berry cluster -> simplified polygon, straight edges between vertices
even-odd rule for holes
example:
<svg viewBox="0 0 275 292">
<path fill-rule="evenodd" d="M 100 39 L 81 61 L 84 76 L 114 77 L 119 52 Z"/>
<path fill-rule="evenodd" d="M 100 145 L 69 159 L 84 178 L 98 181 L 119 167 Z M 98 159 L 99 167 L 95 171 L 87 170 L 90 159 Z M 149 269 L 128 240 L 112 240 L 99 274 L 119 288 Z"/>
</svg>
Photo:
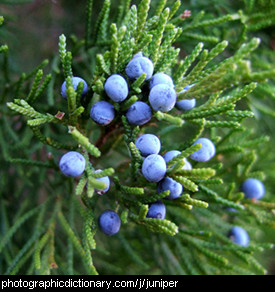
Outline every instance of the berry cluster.
<svg viewBox="0 0 275 292">
<path fill-rule="evenodd" d="M 140 52 L 133 56 L 133 59 L 126 65 L 125 72 L 128 80 L 131 81 L 138 79 L 141 75 L 146 74 L 145 81 L 148 80 L 148 84 L 149 94 L 148 99 L 149 105 L 146 101 L 139 100 L 133 103 L 127 110 L 125 114 L 129 123 L 132 125 L 143 125 L 150 121 L 152 117 L 152 111 L 169 112 L 174 106 L 181 110 L 189 110 L 194 107 L 196 103 L 195 99 L 176 102 L 177 96 L 172 78 L 168 75 L 162 72 L 157 73 L 153 75 L 154 71 L 154 67 L 152 61 Z M 114 120 L 116 112 L 113 103 L 121 103 L 129 96 L 129 86 L 127 80 L 122 75 L 114 74 L 108 77 L 104 85 L 105 92 L 110 101 L 98 101 L 91 107 L 90 115 L 93 121 L 100 125 L 108 125 Z M 192 85 L 184 87 L 183 91 L 188 90 Z"/>
<path fill-rule="evenodd" d="M 169 112 L 175 107 L 179 110 L 189 110 L 196 106 L 196 99 L 177 101 L 177 94 L 174 87 L 174 82 L 170 76 L 162 72 L 158 72 L 154 74 L 154 66 L 151 60 L 139 52 L 132 59 L 126 66 L 125 71 L 127 77 L 117 74 L 113 74 L 106 79 L 104 86 L 104 90 L 106 94 L 106 100 L 100 100 L 93 105 L 90 110 L 90 116 L 93 121 L 102 126 L 110 125 L 116 116 L 116 104 L 119 104 L 126 100 L 129 94 L 129 87 L 128 82 L 135 81 L 145 73 L 145 81 L 147 81 L 148 97 L 148 102 L 143 98 L 130 105 L 124 114 L 131 125 L 140 126 L 145 124 L 151 120 L 153 111 Z M 183 185 L 167 175 L 167 163 L 175 157 L 182 153 L 177 150 L 172 150 L 160 155 L 161 147 L 161 140 L 154 134 L 146 133 L 138 137 L 135 142 L 135 145 L 143 159 L 141 173 L 148 182 L 157 184 L 156 189 L 157 193 L 161 193 L 165 191 L 169 191 L 169 195 L 163 199 L 170 200 L 174 200 L 181 196 L 183 189 Z M 72 177 L 80 176 L 85 171 L 86 165 L 86 161 L 83 155 L 75 151 L 70 151 L 62 156 L 59 162 L 60 169 L 64 175 Z M 120 230 L 121 220 L 117 213 L 112 210 L 105 210 L 99 217 L 98 222 L 99 226 L 103 233 L 110 236 L 115 234 Z M 201 148 L 189 156 L 191 160 L 199 162 L 206 162 L 216 155 L 216 151 L 215 146 L 212 141 L 207 138 L 199 138 L 193 145 L 200 143 Z M 261 182 L 255 179 L 247 179 L 242 186 L 242 190 L 247 198 L 260 199 L 264 194 L 264 187 Z M 150 204 L 146 217 L 151 218 L 164 219 L 166 215 L 166 209 L 165 204 L 161 201 L 157 201 Z M 245 246 L 249 243 L 249 238 L 245 230 L 237 226 L 230 231 L 229 235 L 235 243 Z M 72 84 L 74 89 L 77 90 L 79 83 L 83 83 L 83 88 L 82 97 L 88 92 L 88 85 L 81 77 L 72 77 Z M 95 189 L 100 194 L 106 193 L 109 189 L 110 185 L 110 181 L 108 176 L 96 179 L 105 183 L 105 189 Z M 183 169 L 192 170 L 192 165 L 185 157 Z M 66 99 L 66 80 L 61 87 L 61 96 Z M 186 91 L 194 85 L 192 84 L 183 89 L 180 93 Z M 99 172 L 102 170 L 97 170 L 94 172 Z"/>
<path fill-rule="evenodd" d="M 182 194 L 183 190 L 183 186 L 172 178 L 167 175 L 167 162 L 182 153 L 177 150 L 171 150 L 167 152 L 162 156 L 159 154 L 161 147 L 161 143 L 158 137 L 152 134 L 142 134 L 136 141 L 135 145 L 140 152 L 143 158 L 143 160 L 141 172 L 148 182 L 157 183 L 157 193 L 161 193 L 165 191 L 169 191 L 169 195 L 163 199 L 174 200 Z M 194 144 L 201 143 L 202 147 L 191 155 L 190 158 L 197 161 L 209 161 L 215 154 L 215 146 L 208 138 L 202 138 L 197 140 Z M 165 206 L 162 202 L 158 201 L 150 205 L 147 217 L 150 217 L 164 219 L 166 213 Z M 191 170 L 193 165 L 186 159 L 184 159 L 185 164 L 181 169 Z M 159 209 L 159 212 L 155 211 Z"/>
</svg>

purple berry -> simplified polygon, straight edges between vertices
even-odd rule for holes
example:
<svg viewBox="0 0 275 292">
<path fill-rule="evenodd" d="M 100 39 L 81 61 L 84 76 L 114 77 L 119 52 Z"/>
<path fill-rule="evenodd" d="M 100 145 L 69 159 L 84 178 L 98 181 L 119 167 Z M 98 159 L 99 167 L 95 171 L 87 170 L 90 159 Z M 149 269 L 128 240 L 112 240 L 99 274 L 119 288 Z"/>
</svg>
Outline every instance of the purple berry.
<svg viewBox="0 0 275 292">
<path fill-rule="evenodd" d="M 152 117 L 152 112 L 150 107 L 145 103 L 141 101 L 136 101 L 135 103 L 130 106 L 126 114 L 126 116 L 130 124 L 135 125 L 142 125 L 148 122 Z"/>
<path fill-rule="evenodd" d="M 103 181 L 101 182 L 105 183 L 106 187 L 105 189 L 94 189 L 98 192 L 97 193 L 101 194 L 105 193 L 109 190 L 110 186 L 110 180 L 108 176 L 103 176 L 105 177 L 95 178 L 99 181 Z M 101 170 L 96 170 L 95 173 L 99 173 L 103 171 Z"/>
<path fill-rule="evenodd" d="M 177 102 L 176 103 L 176 107 L 180 110 L 184 110 L 186 111 L 191 109 L 195 107 L 196 103 L 196 99 L 183 99 L 185 100 L 181 100 Z"/>
<path fill-rule="evenodd" d="M 84 84 L 82 95 L 83 97 L 88 91 L 88 86 L 85 80 L 79 77 L 72 77 L 72 83 L 74 90 L 77 90 L 78 84 L 81 82 L 85 83 Z M 66 81 L 64 81 L 61 87 L 61 94 L 63 98 L 67 99 L 66 86 Z"/>
<path fill-rule="evenodd" d="M 166 84 L 171 87 L 172 87 L 173 89 L 174 85 L 172 78 L 168 75 L 164 73 L 161 72 L 159 73 L 154 74 L 150 80 L 149 86 L 150 90 L 156 85 L 161 84 Z"/>
<path fill-rule="evenodd" d="M 181 154 L 181 152 L 177 150 L 171 150 L 167 152 L 163 155 L 163 157 L 165 160 L 167 162 L 174 158 L 176 156 L 180 154 Z"/>
<path fill-rule="evenodd" d="M 193 145 L 200 143 L 202 146 L 199 150 L 191 154 L 190 157 L 193 160 L 200 162 L 204 162 L 208 161 L 215 155 L 216 151 L 215 147 L 212 141 L 206 138 L 199 138 Z"/>
<path fill-rule="evenodd" d="M 92 119 L 94 121 L 100 125 L 106 125 L 110 124 L 113 120 L 115 116 L 115 111 L 114 106 L 110 103 L 106 101 L 98 101 L 100 102 L 96 102 L 92 107 L 90 111 L 90 116 Z"/>
<path fill-rule="evenodd" d="M 193 99 L 185 99 L 178 101 L 177 101 L 175 106 L 180 110 L 184 110 L 186 111 L 191 109 L 195 107 L 196 103 L 196 99 L 195 98 Z M 181 91 L 179 92 L 181 93 L 185 92 L 190 88 L 195 85 L 193 83 L 192 85 L 188 85 Z"/>
<path fill-rule="evenodd" d="M 181 154 L 181 152 L 177 150 L 171 150 L 167 152 L 163 155 L 163 157 L 165 160 L 167 162 L 174 158 L 176 156 L 180 154 Z M 184 158 L 185 163 L 183 167 L 181 168 L 184 170 L 191 170 L 192 168 L 192 166 L 189 161 L 188 162 L 186 158 Z"/>
<path fill-rule="evenodd" d="M 257 179 L 251 178 L 249 178 L 245 180 L 241 186 L 241 189 L 243 193 L 244 193 L 246 198 L 252 199 L 256 199 L 256 200 L 260 199 L 264 196 L 265 192 L 265 188 L 263 183 Z"/>
<path fill-rule="evenodd" d="M 168 86 L 170 85 L 164 84 L 158 84 L 153 87 L 150 91 L 149 96 L 149 102 L 153 109 L 153 110 L 157 111 L 166 112 L 170 111 L 174 106 L 176 102 L 176 98 L 177 98 L 176 92 L 173 87 Z"/>
<path fill-rule="evenodd" d="M 86 161 L 83 155 L 75 151 L 71 151 L 69 152 L 68 152 L 62 156 L 59 162 L 59 167 L 61 171 L 64 175 L 72 177 L 76 177 L 80 175 L 84 172 L 86 165 Z"/>
<path fill-rule="evenodd" d="M 143 134 L 137 139 L 135 144 L 136 146 L 139 150 L 142 156 L 145 157 L 151 154 L 158 154 L 160 150 L 161 146 L 161 143 L 158 137 L 152 134 Z"/>
<path fill-rule="evenodd" d="M 157 201 L 151 204 L 150 205 L 148 212 L 146 216 L 148 218 L 152 218 L 161 219 L 161 220 L 165 219 L 166 213 L 166 209 L 165 204 L 160 201 Z"/>
<path fill-rule="evenodd" d="M 161 156 L 157 154 L 151 154 L 144 159 L 142 166 L 142 173 L 146 179 L 150 182 L 158 182 L 163 179 L 166 173 L 166 163 L 162 156 Z"/>
<path fill-rule="evenodd" d="M 107 78 L 107 79 L 104 86 L 105 91 L 108 96 L 109 97 L 115 102 L 121 102 L 127 98 L 128 94 L 128 85 L 126 81 L 122 76 L 117 74 L 114 74 Z"/>
<path fill-rule="evenodd" d="M 179 197 L 182 193 L 183 189 L 182 185 L 173 179 L 169 177 L 166 177 L 158 183 L 157 188 L 157 192 L 160 193 L 161 193 L 168 190 L 170 191 L 170 194 L 164 199 L 173 200 Z"/>
<path fill-rule="evenodd" d="M 127 75 L 130 79 L 136 79 L 142 75 L 144 73 L 146 73 L 146 79 L 144 80 L 148 80 L 152 75 L 154 70 L 154 66 L 152 62 L 149 58 L 142 56 L 141 53 L 138 55 L 136 54 L 134 58 L 128 63 L 125 70 Z"/>
<path fill-rule="evenodd" d="M 250 239 L 248 233 L 243 228 L 238 226 L 235 226 L 230 230 L 228 235 L 231 240 L 236 244 L 243 246 L 248 246 Z"/>
<path fill-rule="evenodd" d="M 121 222 L 120 218 L 117 213 L 112 210 L 104 210 L 106 211 L 102 212 L 98 219 L 98 223 L 100 228 L 103 233 L 109 236 L 111 236 L 119 232 L 121 224 Z"/>
</svg>

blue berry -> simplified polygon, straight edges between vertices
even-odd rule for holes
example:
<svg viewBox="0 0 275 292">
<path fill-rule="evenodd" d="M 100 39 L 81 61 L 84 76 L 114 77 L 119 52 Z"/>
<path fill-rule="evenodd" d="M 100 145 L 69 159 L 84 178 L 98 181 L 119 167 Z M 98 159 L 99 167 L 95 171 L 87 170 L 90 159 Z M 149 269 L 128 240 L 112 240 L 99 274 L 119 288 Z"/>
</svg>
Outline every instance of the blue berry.
<svg viewBox="0 0 275 292">
<path fill-rule="evenodd" d="M 181 152 L 177 150 L 171 150 L 167 152 L 163 155 L 164 160 L 167 162 L 169 161 L 178 155 L 182 153 Z"/>
<path fill-rule="evenodd" d="M 227 211 L 231 213 L 238 213 L 238 210 L 234 208 L 226 208 Z"/>
<path fill-rule="evenodd" d="M 121 224 L 121 222 L 120 218 L 117 213 L 112 210 L 104 210 L 106 211 L 102 212 L 98 219 L 98 223 L 101 230 L 104 234 L 111 236 L 119 232 Z"/>
<path fill-rule="evenodd" d="M 167 162 L 174 158 L 176 156 L 180 154 L 181 154 L 181 152 L 177 150 L 171 150 L 167 152 L 163 155 L 164 160 Z M 181 168 L 187 170 L 191 170 L 192 168 L 192 166 L 189 161 L 188 162 L 186 158 L 184 158 L 185 163 L 183 167 Z"/>
<path fill-rule="evenodd" d="M 166 213 L 166 209 L 165 204 L 160 201 L 155 201 L 157 202 L 151 203 L 146 216 L 148 218 L 152 218 L 161 219 L 161 220 L 165 219 Z"/>
<path fill-rule="evenodd" d="M 174 84 L 172 78 L 168 75 L 164 73 L 161 72 L 159 73 L 154 74 L 150 80 L 149 87 L 150 91 L 155 85 L 162 84 L 166 84 L 171 87 L 174 87 Z"/>
<path fill-rule="evenodd" d="M 244 193 L 246 198 L 252 199 L 256 199 L 256 200 L 260 199 L 264 196 L 265 192 L 265 188 L 263 183 L 257 179 L 251 178 L 247 178 L 243 183 L 241 187 L 242 192 Z"/>
<path fill-rule="evenodd" d="M 250 239 L 248 233 L 243 228 L 238 226 L 235 226 L 230 230 L 228 235 L 231 240 L 236 244 L 243 246 L 248 246 Z"/>
<path fill-rule="evenodd" d="M 185 163 L 183 167 L 181 168 L 184 170 L 192 170 L 192 166 L 190 162 L 185 158 L 184 159 Z"/>
<path fill-rule="evenodd" d="M 176 92 L 173 88 L 166 84 L 158 84 L 153 87 L 150 91 L 149 96 L 149 102 L 154 110 L 156 111 L 167 112 L 171 110 L 174 106 L 176 102 L 176 96 L 177 98 Z"/>
<path fill-rule="evenodd" d="M 152 134 L 143 134 L 137 139 L 135 144 L 136 146 L 139 150 L 142 156 L 145 157 L 151 154 L 158 154 L 160 150 L 161 146 L 161 143 L 158 137 Z"/>
<path fill-rule="evenodd" d="M 161 193 L 168 190 L 170 191 L 170 194 L 164 199 L 173 200 L 179 197 L 182 193 L 183 189 L 182 185 L 173 179 L 169 177 L 166 177 L 158 183 L 157 188 L 157 192 L 160 193 Z"/>
<path fill-rule="evenodd" d="M 180 110 L 184 110 L 186 111 L 191 109 L 195 107 L 196 103 L 196 99 L 195 98 L 193 99 L 184 99 L 175 103 L 177 104 L 175 106 Z M 193 84 L 189 85 L 188 85 L 181 91 L 179 92 L 181 93 L 186 92 L 187 90 L 193 86 L 195 85 Z"/>
<path fill-rule="evenodd" d="M 142 125 L 148 122 L 152 117 L 152 112 L 150 107 L 145 103 L 141 101 L 136 101 L 135 103 L 130 106 L 126 114 L 126 116 L 130 124 L 135 125 Z"/>
<path fill-rule="evenodd" d="M 83 82 L 84 84 L 82 95 L 83 97 L 88 91 L 88 86 L 85 80 L 79 77 L 72 77 L 72 82 L 74 90 L 77 90 L 77 87 L 80 82 Z M 67 99 L 66 86 L 66 81 L 64 81 L 61 87 L 61 94 L 63 98 Z"/>
<path fill-rule="evenodd" d="M 128 94 L 128 85 L 126 81 L 122 76 L 117 74 L 114 74 L 107 78 L 107 79 L 104 85 L 104 87 L 105 91 L 109 98 L 110 98 L 115 102 L 121 102 L 127 98 Z"/>
<path fill-rule="evenodd" d="M 86 165 L 86 161 L 83 155 L 78 152 L 74 151 L 69 151 L 71 152 L 68 152 L 62 156 L 59 162 L 59 167 L 61 171 L 64 175 L 72 177 L 76 177 L 80 175 L 84 172 Z"/>
<path fill-rule="evenodd" d="M 98 181 L 101 181 L 106 184 L 106 188 L 104 189 L 94 189 L 96 190 L 98 194 L 102 194 L 107 192 L 109 190 L 110 186 L 110 180 L 108 176 L 103 177 L 97 178 Z M 95 173 L 98 173 L 102 171 L 103 170 L 96 170 Z"/>
<path fill-rule="evenodd" d="M 186 111 L 191 109 L 195 107 L 196 103 L 196 99 L 195 98 L 193 99 L 186 99 L 176 102 L 176 107 L 180 110 L 184 110 Z"/>
<path fill-rule="evenodd" d="M 193 160 L 200 162 L 204 162 L 208 161 L 215 155 L 216 151 L 215 147 L 212 141 L 206 138 L 199 138 L 193 145 L 200 143 L 202 144 L 202 147 L 197 151 L 191 154 L 190 157 Z"/>
<path fill-rule="evenodd" d="M 136 79 L 144 73 L 146 73 L 146 79 L 144 80 L 147 80 L 152 77 L 153 72 L 154 70 L 154 66 L 152 62 L 149 58 L 145 57 L 140 53 L 141 54 L 136 54 L 132 60 L 128 63 L 125 70 L 127 75 L 130 79 Z"/>
<path fill-rule="evenodd" d="M 90 116 L 92 119 L 93 120 L 100 125 L 106 125 L 110 124 L 113 120 L 115 116 L 115 111 L 114 106 L 110 103 L 106 101 L 98 101 L 100 102 L 96 102 L 92 107 L 90 111 Z"/>
<path fill-rule="evenodd" d="M 142 166 L 142 173 L 146 179 L 150 182 L 158 182 L 163 179 L 166 173 L 166 165 L 165 161 L 162 156 L 161 156 L 157 154 L 151 154 L 144 159 Z"/>
<path fill-rule="evenodd" d="M 144 57 L 142 51 L 140 51 L 134 55 L 133 58 L 140 57 Z"/>
</svg>

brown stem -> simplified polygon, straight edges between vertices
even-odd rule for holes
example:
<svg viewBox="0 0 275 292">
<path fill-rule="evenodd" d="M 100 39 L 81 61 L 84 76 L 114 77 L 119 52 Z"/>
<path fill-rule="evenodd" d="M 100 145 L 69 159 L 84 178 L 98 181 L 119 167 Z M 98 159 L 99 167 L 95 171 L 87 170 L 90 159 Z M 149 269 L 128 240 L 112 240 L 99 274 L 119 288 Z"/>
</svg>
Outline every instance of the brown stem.
<svg viewBox="0 0 275 292">
<path fill-rule="evenodd" d="M 108 139 L 115 131 L 120 130 L 120 126 L 121 125 L 117 124 L 110 125 L 112 126 L 102 128 L 101 134 L 97 141 L 95 142 L 95 146 L 100 149 L 102 145 L 104 145 Z"/>
</svg>

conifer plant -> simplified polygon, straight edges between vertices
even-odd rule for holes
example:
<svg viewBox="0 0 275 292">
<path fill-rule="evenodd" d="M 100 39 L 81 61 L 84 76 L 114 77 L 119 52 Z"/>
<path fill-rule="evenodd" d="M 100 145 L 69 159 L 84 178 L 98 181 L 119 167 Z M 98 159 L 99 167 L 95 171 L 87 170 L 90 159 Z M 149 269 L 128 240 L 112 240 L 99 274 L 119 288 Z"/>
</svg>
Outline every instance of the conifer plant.
<svg viewBox="0 0 275 292">
<path fill-rule="evenodd" d="M 229 44 L 227 40 L 218 41 L 207 50 L 201 40 L 182 58 L 180 38 L 187 37 L 190 30 L 231 21 L 233 16 L 200 22 L 199 16 L 193 23 L 186 24 L 187 13 L 178 0 L 169 5 L 166 0 L 157 1 L 141 0 L 134 6 L 128 1 L 120 1 L 115 19 L 111 18 L 111 0 L 104 0 L 96 22 L 92 21 L 93 0 L 87 0 L 85 38 L 69 37 L 61 34 L 56 46 L 56 55 L 52 62 L 45 60 L 30 73 L 24 73 L 16 80 L 10 80 L 8 62 L 8 45 L 1 45 L 5 90 L 1 96 L 3 106 L 0 133 L 0 140 L 9 139 L 10 148 L 1 140 L 4 170 L 18 174 L 7 193 L 1 193 L 2 232 L 0 245 L 2 273 L 9 274 L 251 274 L 266 274 L 269 270 L 256 258 L 260 253 L 273 247 L 272 242 L 263 242 L 262 226 L 274 229 L 274 195 L 265 184 L 265 172 L 257 167 L 259 149 L 270 140 L 267 136 L 255 136 L 245 121 L 254 119 L 254 112 L 246 105 L 253 91 L 271 75 L 271 71 L 253 72 L 248 60 L 262 41 L 257 37 L 241 40 L 233 55 L 224 54 Z M 252 183 L 243 188 L 243 183 L 250 180 L 265 189 L 255 198 Z M 8 173 L 2 173 L 1 181 L 8 180 Z M 12 153 L 22 153 L 18 158 Z M 50 67 L 49 75 L 44 73 Z"/>
</svg>

